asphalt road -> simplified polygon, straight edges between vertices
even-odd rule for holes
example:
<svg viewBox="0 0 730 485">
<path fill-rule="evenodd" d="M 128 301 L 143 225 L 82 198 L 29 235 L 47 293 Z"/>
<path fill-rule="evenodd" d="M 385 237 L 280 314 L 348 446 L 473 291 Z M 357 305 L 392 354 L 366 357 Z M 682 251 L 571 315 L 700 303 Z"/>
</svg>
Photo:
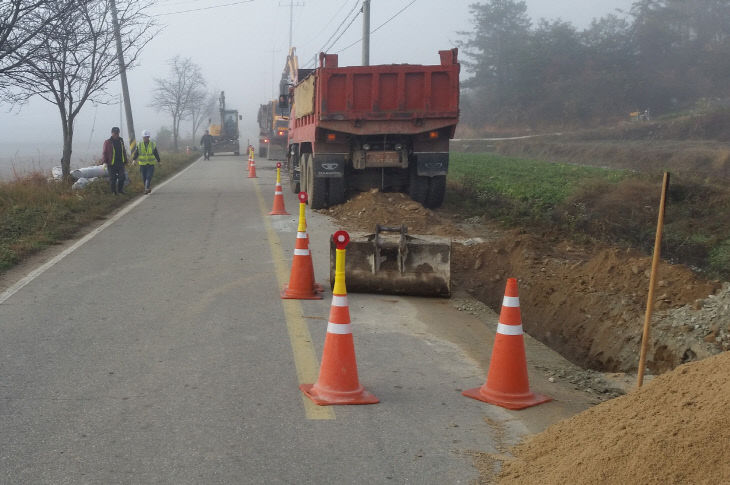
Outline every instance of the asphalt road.
<svg viewBox="0 0 730 485">
<path fill-rule="evenodd" d="M 584 403 L 566 398 L 520 414 L 468 399 L 459 390 L 483 385 L 496 321 L 459 312 L 449 300 L 350 294 L 349 299 L 360 382 L 382 401 L 376 405 L 319 407 L 304 398 L 297 385 L 316 380 L 332 295 L 318 301 L 280 300 L 279 291 L 288 279 L 297 226 L 297 200 L 285 186 L 286 208 L 293 216 L 268 216 L 274 192 L 273 162 L 257 161 L 258 179 L 248 179 L 244 157 L 216 156 L 210 162 L 201 160 L 113 218 L 34 275 L 0 294 L 0 483 L 207 483 L 468 483 L 479 477 L 473 462 L 473 451 L 498 453 L 521 436 L 584 407 Z M 306 212 L 316 279 L 325 284 L 328 277 L 328 238 L 336 228 L 323 214 Z"/>
</svg>

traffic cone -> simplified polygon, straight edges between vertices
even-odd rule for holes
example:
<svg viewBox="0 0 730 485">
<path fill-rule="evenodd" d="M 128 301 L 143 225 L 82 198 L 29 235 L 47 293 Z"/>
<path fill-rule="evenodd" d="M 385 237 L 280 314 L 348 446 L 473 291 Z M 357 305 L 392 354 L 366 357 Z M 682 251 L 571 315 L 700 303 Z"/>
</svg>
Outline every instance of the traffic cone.
<svg viewBox="0 0 730 485">
<path fill-rule="evenodd" d="M 306 207 L 307 196 L 306 192 L 300 192 L 298 196 L 300 201 L 300 208 L 299 223 L 295 248 L 290 276 L 289 284 L 282 289 L 281 294 L 281 299 L 322 299 L 323 287 L 315 282 L 314 275 L 313 264 L 309 247 L 309 239 L 306 229 L 305 207 Z"/>
<path fill-rule="evenodd" d="M 249 171 L 248 178 L 257 178 L 255 164 L 255 160 L 251 157 L 249 160 Z"/>
<path fill-rule="evenodd" d="M 277 173 L 275 189 L 274 198 L 272 209 L 269 215 L 290 215 L 286 211 L 285 207 L 281 182 L 280 169 L 281 171 L 281 163 L 279 161 L 276 165 Z"/>
<path fill-rule="evenodd" d="M 510 409 L 517 410 L 541 404 L 553 400 L 550 397 L 533 393 L 529 389 L 527 366 L 525 354 L 523 330 L 522 326 L 517 283 L 516 278 L 508 278 L 498 326 L 486 382 L 481 388 L 476 388 L 464 391 L 462 395 Z"/>
<path fill-rule="evenodd" d="M 254 152 L 252 148 L 252 147 L 249 146 L 248 153 L 248 163 L 247 170 L 251 171 L 250 170 L 251 164 L 253 162 L 254 158 Z"/>
<path fill-rule="evenodd" d="M 313 384 L 303 384 L 299 386 L 302 391 L 318 405 L 374 404 L 380 401 L 360 385 L 358 377 L 357 368 L 345 282 L 345 248 L 350 239 L 346 231 L 337 231 L 333 236 L 336 246 L 336 260 L 335 281 L 331 307 L 319 375 L 317 381 Z"/>
</svg>

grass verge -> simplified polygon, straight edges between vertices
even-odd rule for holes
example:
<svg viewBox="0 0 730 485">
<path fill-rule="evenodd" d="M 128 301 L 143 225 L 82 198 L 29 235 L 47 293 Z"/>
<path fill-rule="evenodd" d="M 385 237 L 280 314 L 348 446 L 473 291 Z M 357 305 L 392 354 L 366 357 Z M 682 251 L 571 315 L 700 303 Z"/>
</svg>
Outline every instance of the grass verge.
<svg viewBox="0 0 730 485">
<path fill-rule="evenodd" d="M 115 196 L 110 193 L 108 179 L 99 179 L 80 190 L 72 190 L 69 184 L 48 179 L 47 174 L 37 173 L 15 180 L 0 182 L 0 272 L 4 272 L 39 250 L 71 237 L 90 222 L 101 219 L 144 191 L 137 165 L 128 167 L 130 182 L 125 195 Z M 153 181 L 157 184 L 187 166 L 198 158 L 199 154 L 172 154 L 162 153 L 162 163 L 156 168 Z"/>
<path fill-rule="evenodd" d="M 519 226 L 538 231 L 558 231 L 575 240 L 589 239 L 640 249 L 650 254 L 653 250 L 662 178 L 660 174 L 643 174 L 622 170 L 536 161 L 485 153 L 455 153 L 451 155 L 445 209 L 462 214 L 467 218 L 477 216 L 497 220 L 509 227 Z M 730 278 L 730 221 L 727 217 L 730 206 L 730 190 L 723 185 L 684 176 L 672 176 L 666 211 L 662 251 L 662 258 L 701 270 L 711 277 Z"/>
</svg>

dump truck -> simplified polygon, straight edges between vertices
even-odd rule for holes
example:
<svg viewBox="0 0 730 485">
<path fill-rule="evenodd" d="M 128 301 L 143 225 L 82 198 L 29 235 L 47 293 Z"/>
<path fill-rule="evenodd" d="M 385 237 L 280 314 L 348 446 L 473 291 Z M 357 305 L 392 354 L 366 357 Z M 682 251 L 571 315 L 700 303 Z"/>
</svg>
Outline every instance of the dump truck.
<svg viewBox="0 0 730 485">
<path fill-rule="evenodd" d="M 209 118 L 209 133 L 213 139 L 212 149 L 214 154 L 222 152 L 233 152 L 235 156 L 240 154 L 239 137 L 239 130 L 238 123 L 242 116 L 238 114 L 237 110 L 226 109 L 225 96 L 224 91 L 221 91 L 219 98 L 220 123 L 213 124 Z"/>
<path fill-rule="evenodd" d="M 289 109 L 279 104 L 279 99 L 275 99 L 267 103 L 260 105 L 257 120 L 259 124 L 259 153 L 269 159 L 276 157 L 283 158 L 286 151 L 288 135 L 289 121 Z"/>
<path fill-rule="evenodd" d="M 320 209 L 344 202 L 347 192 L 375 189 L 405 192 L 414 200 L 429 208 L 439 207 L 443 203 L 449 160 L 449 140 L 453 138 L 459 115 L 459 76 L 458 49 L 439 51 L 440 65 L 420 65 L 404 64 L 339 67 L 337 54 L 320 53 L 318 67 L 312 70 L 300 70 L 293 49 L 289 56 L 286 71 L 290 80 L 289 98 L 291 109 L 287 155 L 290 188 L 295 192 L 302 190 L 308 193 L 310 207 Z"/>
</svg>

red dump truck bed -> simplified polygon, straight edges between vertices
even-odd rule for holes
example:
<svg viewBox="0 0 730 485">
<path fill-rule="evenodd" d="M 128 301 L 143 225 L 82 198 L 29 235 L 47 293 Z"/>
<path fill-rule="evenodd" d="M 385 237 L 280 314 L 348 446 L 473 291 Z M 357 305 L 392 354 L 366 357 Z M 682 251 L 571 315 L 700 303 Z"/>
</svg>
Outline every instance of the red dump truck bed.
<svg viewBox="0 0 730 485">
<path fill-rule="evenodd" d="M 296 121 L 293 128 L 303 128 L 315 123 L 321 127 L 353 133 L 414 133 L 456 124 L 459 112 L 459 65 L 456 61 L 456 50 L 439 51 L 441 59 L 441 65 L 394 64 L 390 65 L 337 67 L 337 55 L 322 54 L 322 67 L 299 84 L 295 91 Z"/>
</svg>

